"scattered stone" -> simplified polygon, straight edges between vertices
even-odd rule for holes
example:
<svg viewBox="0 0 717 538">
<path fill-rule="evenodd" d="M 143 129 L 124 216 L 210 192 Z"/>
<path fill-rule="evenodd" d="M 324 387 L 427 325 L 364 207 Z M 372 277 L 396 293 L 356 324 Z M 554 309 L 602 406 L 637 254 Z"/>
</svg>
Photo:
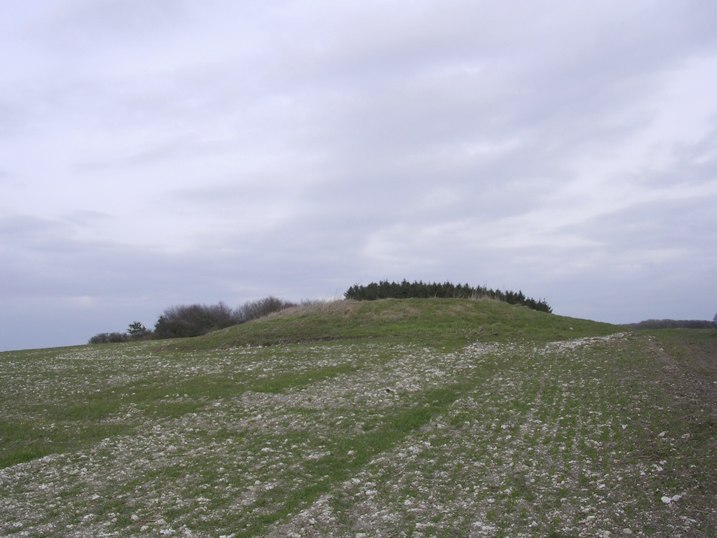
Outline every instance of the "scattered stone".
<svg viewBox="0 0 717 538">
<path fill-rule="evenodd" d="M 534 356 L 546 355 L 536 371 L 532 365 L 486 381 L 478 391 L 461 397 L 422 429 L 371 460 L 320 499 L 265 530 L 271 536 L 344 535 L 364 538 L 375 535 L 375 529 L 386 529 L 386 536 L 401 535 L 402 524 L 415 525 L 415 536 L 439 535 L 442 524 L 458 517 L 475 536 L 546 535 L 546 521 L 532 519 L 537 515 L 525 500 L 526 484 L 538 508 L 561 490 L 557 515 L 570 514 L 570 519 L 559 519 L 559 532 L 565 535 L 609 536 L 610 532 L 599 529 L 620 516 L 625 527 L 611 528 L 612 536 L 641 534 L 636 522 L 597 491 L 611 490 L 609 500 L 629 501 L 632 478 L 669 469 L 678 473 L 684 465 L 678 453 L 668 462 L 642 460 L 623 476 L 609 462 L 622 457 L 620 442 L 608 453 L 591 433 L 629 427 L 631 418 L 606 413 L 601 399 L 581 420 L 582 440 L 597 456 L 586 460 L 579 446 L 543 442 L 554 438 L 555 428 L 577 416 L 569 404 L 603 382 L 598 370 L 581 370 L 588 360 L 574 353 L 578 375 L 544 386 L 558 391 L 551 400 L 541 391 L 525 411 L 508 405 L 518 394 L 551 378 L 554 356 L 582 346 L 603 345 L 608 339 L 584 340 L 532 348 Z M 444 386 L 475 368 L 483 354 L 505 352 L 505 369 L 511 369 L 522 349 L 483 344 L 444 356 L 421 350 L 410 352 L 425 354 L 425 360 L 399 353 L 386 368 L 368 368 L 279 394 L 248 392 L 193 413 L 155 423 L 148 420 L 138 436 L 116 436 L 80 455 L 58 455 L 0 471 L 0 511 L 11 524 L 0 522 L 0 535 L 17 532 L 22 508 L 31 504 L 18 494 L 29 476 L 47 482 L 34 493 L 39 501 L 52 502 L 57 492 L 81 479 L 92 484 L 89 494 L 141 477 L 145 473 L 176 464 L 184 470 L 180 479 L 189 489 L 166 487 L 163 478 L 137 489 L 137 506 L 147 506 L 148 512 L 130 513 L 130 534 L 190 536 L 193 521 L 221 521 L 220 514 L 213 513 L 209 497 L 225 503 L 238 513 L 253 514 L 261 501 L 271 503 L 292 488 L 305 488 L 305 478 L 290 466 L 297 456 L 313 462 L 329 454 L 355 456 L 344 444 L 323 446 L 322 440 L 354 421 L 380 422 L 404 397 L 410 403 L 412 393 Z M 653 502 L 644 517 L 669 519 L 670 529 L 682 528 L 686 537 L 699 528 L 697 521 L 684 518 L 674 505 L 686 494 L 687 483 L 677 482 L 673 489 L 682 493 L 661 496 L 662 507 Z M 67 528 L 66 535 L 118 535 L 116 518 L 96 517 Z M 353 534 L 339 528 L 331 503 L 349 501 Z M 332 347 L 332 357 L 318 356 L 328 367 L 350 362 L 352 347 Z M 217 373 L 245 367 L 230 352 L 217 360 Z M 180 520 L 153 518 L 182 505 L 193 512 Z M 214 465 L 208 485 L 193 466 L 205 459 Z M 507 502 L 527 509 L 526 519 L 516 522 L 505 510 Z M 318 430 L 320 436 L 300 442 L 293 432 Z M 24 522 L 31 532 L 44 527 L 39 516 Z M 587 481 L 574 488 L 572 469 L 578 469 Z M 284 365 L 278 352 L 276 364 L 292 372 L 293 364 Z M 688 496 L 678 507 L 690 509 L 693 499 Z M 214 440 L 210 448 L 204 445 L 203 431 Z M 273 434 L 271 448 L 263 439 L 266 432 Z M 226 440 L 219 434 L 228 428 L 233 437 Z M 59 532 L 47 523 L 45 535 Z M 471 520 L 482 517 L 491 518 L 492 524 Z M 639 489 L 639 494 L 650 496 L 650 490 Z M 681 435 L 676 430 L 666 443 Z M 368 383 L 370 390 L 356 391 Z M 77 507 L 86 506 L 78 497 Z M 574 514 L 583 505 L 581 516 Z M 551 467 L 542 465 L 549 458 Z"/>
</svg>

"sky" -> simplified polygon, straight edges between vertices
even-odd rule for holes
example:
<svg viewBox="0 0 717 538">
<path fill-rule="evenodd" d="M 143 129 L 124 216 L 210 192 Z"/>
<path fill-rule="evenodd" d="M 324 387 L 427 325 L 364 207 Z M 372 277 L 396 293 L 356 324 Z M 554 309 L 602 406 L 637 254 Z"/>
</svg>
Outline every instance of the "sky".
<svg viewBox="0 0 717 538">
<path fill-rule="evenodd" d="M 163 310 L 173 305 L 223 302 L 232 307 L 270 295 L 292 300 L 340 298 L 349 286 L 383 280 L 449 281 L 516 291 L 547 300 L 556 314 L 616 323 L 655 319 L 712 319 L 717 309 L 717 6 L 713 0 L 603 0 L 594 3 L 569 0 L 242 0 L 5 0 L 0 25 L 0 351 L 81 344 L 98 332 L 123 331 L 136 319 L 151 329 Z"/>
</svg>

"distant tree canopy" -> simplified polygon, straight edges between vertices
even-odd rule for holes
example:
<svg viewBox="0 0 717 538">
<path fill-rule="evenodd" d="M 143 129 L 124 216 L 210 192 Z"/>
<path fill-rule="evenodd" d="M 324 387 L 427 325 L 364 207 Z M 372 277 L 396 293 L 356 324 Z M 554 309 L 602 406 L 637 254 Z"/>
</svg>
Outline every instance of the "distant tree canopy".
<svg viewBox="0 0 717 538">
<path fill-rule="evenodd" d="M 654 329 L 661 329 L 682 328 L 699 329 L 712 328 L 717 325 L 717 321 L 699 320 L 684 320 L 662 319 L 649 319 L 637 323 L 627 324 L 624 326 L 636 329 L 643 329 L 647 330 Z"/>
<path fill-rule="evenodd" d="M 162 339 L 198 336 L 211 331 L 227 327 L 236 324 L 231 309 L 222 303 L 210 306 L 198 304 L 175 306 L 166 309 L 156 322 L 154 332 L 156 337 Z"/>
<path fill-rule="evenodd" d="M 237 323 L 244 323 L 267 315 L 296 305 L 295 303 L 270 296 L 254 301 L 248 302 L 238 308 L 234 312 L 234 317 Z"/>
<path fill-rule="evenodd" d="M 344 293 L 345 299 L 364 300 L 372 300 L 390 298 L 471 298 L 475 299 L 486 298 L 502 301 L 512 304 L 525 306 L 535 310 L 549 313 L 553 310 L 544 299 L 536 300 L 525 296 L 522 291 L 515 292 L 509 291 L 495 290 L 480 286 L 473 287 L 466 284 L 439 283 L 409 282 L 405 279 L 399 283 L 386 281 L 374 282 L 367 285 L 353 285 Z"/>
<path fill-rule="evenodd" d="M 111 333 L 100 333 L 90 338 L 89 343 L 92 344 L 103 344 L 125 342 L 130 338 L 126 333 L 113 332 Z"/>
<path fill-rule="evenodd" d="M 174 306 L 166 309 L 156 322 L 154 331 L 148 330 L 142 323 L 137 321 L 130 323 L 126 333 L 101 333 L 90 338 L 89 343 L 94 344 L 121 342 L 132 340 L 155 338 L 162 339 L 199 336 L 212 331 L 243 323 L 295 305 L 296 304 L 270 296 L 259 300 L 247 302 L 236 309 L 232 309 L 222 302 L 215 305 L 207 305 L 197 304 Z"/>
<path fill-rule="evenodd" d="M 247 322 L 294 305 L 295 304 L 273 297 L 267 297 L 256 301 L 248 302 L 235 310 L 233 310 L 221 302 L 216 305 L 203 305 L 197 304 L 171 307 L 165 310 L 156 323 L 154 333 L 159 339 L 198 336 L 216 330 Z"/>
</svg>

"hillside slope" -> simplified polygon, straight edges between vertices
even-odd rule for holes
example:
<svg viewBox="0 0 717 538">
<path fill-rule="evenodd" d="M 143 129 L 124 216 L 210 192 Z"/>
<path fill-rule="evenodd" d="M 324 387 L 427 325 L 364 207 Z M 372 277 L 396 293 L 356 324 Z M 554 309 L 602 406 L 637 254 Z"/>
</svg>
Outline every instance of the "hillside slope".
<svg viewBox="0 0 717 538">
<path fill-rule="evenodd" d="M 218 331 L 199 339 L 186 340 L 178 346 L 182 349 L 206 349 L 239 345 L 270 345 L 280 343 L 310 342 L 340 340 L 394 342 L 409 341 L 413 343 L 438 347 L 456 348 L 475 341 L 488 342 L 529 341 L 538 343 L 568 338 L 609 334 L 622 330 L 613 325 L 549 314 L 493 300 L 445 299 L 386 299 L 373 301 L 357 301 L 347 300 L 296 307 L 248 323 Z"/>
<path fill-rule="evenodd" d="M 716 332 L 641 334 L 616 333 L 613 326 L 543 314 L 492 302 L 409 301 L 317 305 L 194 339 L 0 353 L 0 535 L 5 536 L 454 536 L 714 536 L 717 532 L 715 437 L 717 403 Z"/>
</svg>

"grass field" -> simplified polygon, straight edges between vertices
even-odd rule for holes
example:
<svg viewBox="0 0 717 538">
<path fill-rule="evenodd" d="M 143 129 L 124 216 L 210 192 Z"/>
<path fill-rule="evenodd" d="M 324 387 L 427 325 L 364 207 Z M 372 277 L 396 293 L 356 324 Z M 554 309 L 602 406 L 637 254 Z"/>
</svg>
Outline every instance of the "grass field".
<svg viewBox="0 0 717 538">
<path fill-rule="evenodd" d="M 391 300 L 368 303 L 342 302 L 305 307 L 194 339 L 0 353 L 0 536 L 717 536 L 717 330 L 683 330 L 625 333 L 619 327 L 545 314 L 496 302 L 452 300 Z"/>
</svg>

